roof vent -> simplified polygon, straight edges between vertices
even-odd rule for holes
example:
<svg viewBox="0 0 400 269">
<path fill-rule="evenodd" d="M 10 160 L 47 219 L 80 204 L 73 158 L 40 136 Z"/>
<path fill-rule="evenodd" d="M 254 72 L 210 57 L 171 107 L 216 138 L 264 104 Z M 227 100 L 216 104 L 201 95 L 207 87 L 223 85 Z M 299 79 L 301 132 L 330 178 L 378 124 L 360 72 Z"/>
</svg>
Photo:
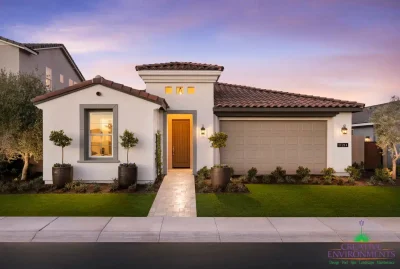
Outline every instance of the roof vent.
<svg viewBox="0 0 400 269">
<path fill-rule="evenodd" d="M 95 78 L 101 78 L 101 76 L 100 75 L 96 75 Z"/>
</svg>

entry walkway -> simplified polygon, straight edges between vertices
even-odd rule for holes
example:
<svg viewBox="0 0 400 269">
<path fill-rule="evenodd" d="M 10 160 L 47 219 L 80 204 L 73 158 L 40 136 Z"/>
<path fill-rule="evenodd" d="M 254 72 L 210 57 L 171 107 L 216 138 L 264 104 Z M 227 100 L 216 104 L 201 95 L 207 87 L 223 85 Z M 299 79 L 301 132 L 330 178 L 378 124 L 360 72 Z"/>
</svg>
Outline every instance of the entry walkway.
<svg viewBox="0 0 400 269">
<path fill-rule="evenodd" d="M 194 177 L 191 170 L 183 169 L 181 170 L 170 170 L 165 177 L 149 212 L 149 217 L 157 216 L 178 217 L 196 217 L 197 215 Z"/>
</svg>

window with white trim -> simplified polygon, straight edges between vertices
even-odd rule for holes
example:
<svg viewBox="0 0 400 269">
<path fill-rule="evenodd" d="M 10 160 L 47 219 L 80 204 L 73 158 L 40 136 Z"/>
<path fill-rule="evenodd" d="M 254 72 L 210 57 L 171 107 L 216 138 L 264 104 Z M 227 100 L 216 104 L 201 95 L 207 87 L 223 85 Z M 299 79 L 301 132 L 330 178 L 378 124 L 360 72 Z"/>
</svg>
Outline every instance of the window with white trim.
<svg viewBox="0 0 400 269">
<path fill-rule="evenodd" d="M 60 83 L 64 83 L 64 77 L 61 73 L 60 76 Z"/>
<path fill-rule="evenodd" d="M 51 91 L 52 89 L 52 70 L 50 68 L 46 67 L 46 87 L 48 91 Z"/>
<path fill-rule="evenodd" d="M 89 141 L 89 152 L 88 157 L 112 157 L 113 155 L 112 148 L 113 150 L 113 114 L 112 110 L 106 110 L 104 111 L 89 111 L 89 125 Z"/>
<path fill-rule="evenodd" d="M 73 84 L 73 80 L 71 79 L 69 79 L 69 86 L 72 86 Z"/>
</svg>

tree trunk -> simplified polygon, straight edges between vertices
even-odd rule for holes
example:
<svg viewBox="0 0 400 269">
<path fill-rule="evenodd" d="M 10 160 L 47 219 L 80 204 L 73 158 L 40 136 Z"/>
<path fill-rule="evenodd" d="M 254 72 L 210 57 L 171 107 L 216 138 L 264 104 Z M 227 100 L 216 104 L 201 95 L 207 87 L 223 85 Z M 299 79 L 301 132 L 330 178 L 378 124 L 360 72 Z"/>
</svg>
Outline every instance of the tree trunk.
<svg viewBox="0 0 400 269">
<path fill-rule="evenodd" d="M 63 163 L 63 159 L 64 155 L 63 151 L 64 147 L 62 147 L 62 165 Z"/>
<path fill-rule="evenodd" d="M 29 154 L 24 154 L 23 158 L 24 160 L 24 165 L 22 171 L 21 180 L 26 180 L 27 178 L 28 173 L 29 161 Z"/>
<path fill-rule="evenodd" d="M 396 168 L 397 164 L 397 159 L 392 158 L 392 179 L 395 180 L 397 175 L 397 166 Z"/>
<path fill-rule="evenodd" d="M 127 149 L 127 165 L 129 162 L 128 161 L 128 157 L 129 149 Z"/>
</svg>

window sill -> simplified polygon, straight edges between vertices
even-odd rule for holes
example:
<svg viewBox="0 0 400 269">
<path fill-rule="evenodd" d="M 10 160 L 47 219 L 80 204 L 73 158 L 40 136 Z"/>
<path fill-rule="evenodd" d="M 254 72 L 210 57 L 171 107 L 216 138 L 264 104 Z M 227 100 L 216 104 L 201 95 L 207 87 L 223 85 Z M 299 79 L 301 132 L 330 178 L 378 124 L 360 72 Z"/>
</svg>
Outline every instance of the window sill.
<svg viewBox="0 0 400 269">
<path fill-rule="evenodd" d="M 79 160 L 76 162 L 81 163 L 120 163 L 120 161 L 119 160 L 109 159 L 90 159 L 86 160 Z"/>
</svg>

